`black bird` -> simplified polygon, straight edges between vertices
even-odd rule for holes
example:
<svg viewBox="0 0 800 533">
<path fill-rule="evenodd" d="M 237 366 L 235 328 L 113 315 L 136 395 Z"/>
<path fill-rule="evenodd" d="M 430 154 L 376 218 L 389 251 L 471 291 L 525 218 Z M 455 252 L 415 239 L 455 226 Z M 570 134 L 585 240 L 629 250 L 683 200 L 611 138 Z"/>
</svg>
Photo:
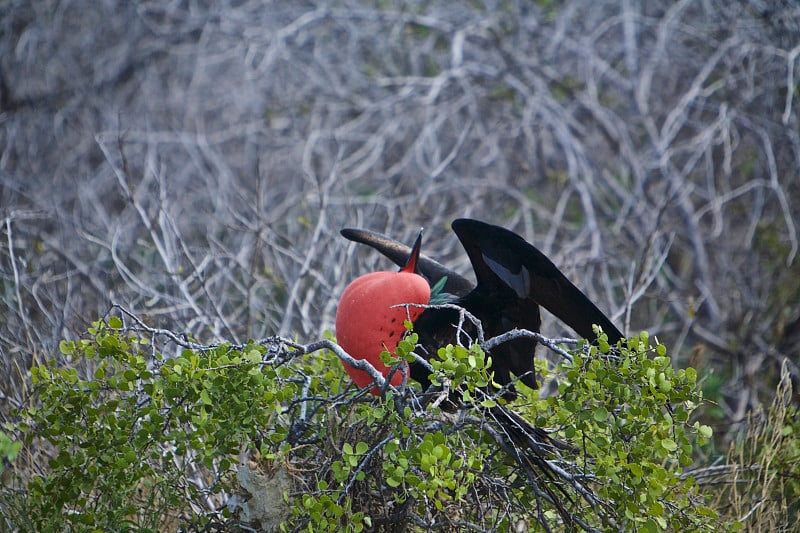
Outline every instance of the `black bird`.
<svg viewBox="0 0 800 533">
<path fill-rule="evenodd" d="M 415 270 L 433 285 L 446 276 L 444 290 L 455 297 L 453 303 L 465 309 L 480 320 L 486 338 L 494 337 L 517 328 L 538 332 L 541 324 L 539 305 L 544 307 L 586 339 L 596 342 L 592 324 L 599 324 L 612 346 L 624 336 L 606 316 L 540 251 L 517 234 L 501 227 L 470 219 L 456 219 L 451 226 L 465 248 L 475 273 L 477 285 L 473 286 L 469 281 L 427 256 L 420 256 Z M 497 346 L 491 353 L 496 382 L 507 387 L 507 399 L 514 396 L 512 373 L 524 383 L 534 389 L 537 385 L 533 365 L 536 340 L 529 338 L 518 338 Z M 420 344 L 431 354 L 441 346 L 454 342 L 455 334 L 454 326 L 459 323 L 459 310 L 451 308 L 431 308 L 424 311 L 414 322 L 414 329 L 419 335 Z M 411 248 L 388 237 L 368 230 L 346 228 L 340 232 L 347 239 L 373 247 L 401 267 L 406 264 L 411 253 Z M 422 384 L 424 390 L 429 384 L 428 371 L 421 365 L 411 365 L 411 377 Z M 472 335 L 476 331 L 465 328 Z"/>
<path fill-rule="evenodd" d="M 622 334 L 607 317 L 536 248 L 511 231 L 476 220 L 458 219 L 451 224 L 467 253 L 476 275 L 477 286 L 429 257 L 419 255 L 419 237 L 413 249 L 383 235 L 361 229 L 343 229 L 341 233 L 347 238 L 373 247 L 403 268 L 400 273 L 377 273 L 375 278 L 368 274 L 360 278 L 363 287 L 374 279 L 387 283 L 355 296 L 343 294 L 340 305 L 348 308 L 345 318 L 351 319 L 354 308 L 365 313 L 357 327 L 343 329 L 357 338 L 377 338 L 389 334 L 383 341 L 391 351 L 390 337 L 397 332 L 396 317 L 386 324 L 382 308 L 386 300 L 393 300 L 405 290 L 393 294 L 394 280 L 413 272 L 424 277 L 432 287 L 438 287 L 445 277 L 444 291 L 452 295 L 455 303 L 480 320 L 485 337 L 489 338 L 520 328 L 538 332 L 541 324 L 539 305 L 543 306 L 585 338 L 596 342 L 592 324 L 600 325 L 612 345 L 622 338 Z M 576 499 L 589 493 L 587 488 L 569 490 L 574 481 L 565 482 L 563 470 L 553 467 L 551 459 L 579 453 L 579 449 L 553 436 L 545 429 L 535 427 L 503 403 L 484 408 L 479 404 L 473 406 L 481 415 L 481 427 L 490 434 L 497 444 L 518 466 L 529 483 L 553 505 L 570 531 L 577 525 L 570 511 Z M 491 350 L 495 381 L 505 386 L 504 399 L 512 399 L 515 395 L 512 373 L 526 385 L 536 387 L 533 362 L 536 340 L 520 338 L 499 345 Z M 439 347 L 456 341 L 456 325 L 460 319 L 460 310 L 447 307 L 432 307 L 415 316 L 414 329 L 429 358 Z M 421 364 L 411 364 L 410 375 L 426 389 L 430 384 L 428 370 Z M 351 355 L 361 358 L 371 358 L 368 346 Z M 463 408 L 457 397 L 451 396 L 448 408 Z M 475 336 L 476 330 L 467 323 L 463 326 L 468 335 Z M 414 304 L 416 295 L 402 302 Z M 337 337 L 340 316 L 337 310 Z"/>
</svg>

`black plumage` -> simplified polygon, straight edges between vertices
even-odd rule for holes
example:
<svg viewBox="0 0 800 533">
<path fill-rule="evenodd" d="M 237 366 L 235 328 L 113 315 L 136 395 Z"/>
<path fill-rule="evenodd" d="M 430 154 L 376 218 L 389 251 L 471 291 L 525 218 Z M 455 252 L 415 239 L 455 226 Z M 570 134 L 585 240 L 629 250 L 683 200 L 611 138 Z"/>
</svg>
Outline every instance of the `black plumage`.
<svg viewBox="0 0 800 533">
<path fill-rule="evenodd" d="M 424 255 L 418 260 L 417 271 L 433 285 L 443 277 L 447 278 L 444 290 L 454 296 L 454 303 L 468 311 L 481 321 L 485 338 L 491 338 L 517 328 L 538 332 L 541 325 L 539 306 L 543 306 L 584 338 L 596 341 L 592 325 L 600 325 L 612 345 L 624 336 L 606 316 L 538 249 L 510 230 L 472 219 L 458 219 L 451 225 L 466 251 L 475 273 L 477 284 L 473 286 L 469 281 L 436 261 Z M 536 340 L 529 338 L 518 338 L 497 346 L 491 353 L 496 382 L 507 387 L 513 397 L 512 373 L 528 386 L 537 387 L 533 364 Z M 429 353 L 455 340 L 455 325 L 459 323 L 459 311 L 452 308 L 428 309 L 417 318 L 414 325 L 421 344 Z M 344 237 L 373 247 L 400 266 L 407 262 L 411 248 L 388 237 L 366 230 L 348 228 L 341 231 Z M 427 370 L 420 365 L 412 365 L 411 376 L 425 387 L 429 384 Z M 475 331 L 466 324 L 465 333 L 474 335 Z"/>
</svg>

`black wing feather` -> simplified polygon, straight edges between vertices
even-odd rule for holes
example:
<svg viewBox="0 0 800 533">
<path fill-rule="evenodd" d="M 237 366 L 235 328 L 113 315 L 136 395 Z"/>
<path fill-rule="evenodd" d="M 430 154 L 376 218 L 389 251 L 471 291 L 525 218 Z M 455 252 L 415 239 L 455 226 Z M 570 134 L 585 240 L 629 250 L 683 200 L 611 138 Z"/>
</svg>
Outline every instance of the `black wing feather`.
<svg viewBox="0 0 800 533">
<path fill-rule="evenodd" d="M 468 254 L 474 268 L 479 288 L 490 290 L 500 284 L 511 289 L 519 298 L 529 298 L 545 308 L 573 329 L 581 336 L 590 340 L 595 340 L 592 324 L 600 325 L 612 344 L 623 338 L 622 334 L 606 316 L 540 251 L 521 237 L 505 228 L 470 219 L 458 219 L 451 224 Z"/>
</svg>

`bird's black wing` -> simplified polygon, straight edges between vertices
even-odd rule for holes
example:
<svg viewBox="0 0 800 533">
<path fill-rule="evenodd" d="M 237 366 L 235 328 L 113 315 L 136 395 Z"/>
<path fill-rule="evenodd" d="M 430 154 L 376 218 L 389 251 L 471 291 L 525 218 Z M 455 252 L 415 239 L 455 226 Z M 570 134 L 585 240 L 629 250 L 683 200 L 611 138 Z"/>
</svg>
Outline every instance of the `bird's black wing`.
<svg viewBox="0 0 800 533">
<path fill-rule="evenodd" d="M 470 219 L 458 219 L 451 224 L 468 254 L 475 271 L 479 287 L 489 290 L 500 283 L 509 288 L 521 299 L 529 298 L 545 308 L 573 329 L 581 336 L 590 340 L 595 340 L 592 324 L 600 325 L 612 344 L 623 338 L 622 334 L 606 316 L 540 251 L 517 234 L 501 227 Z"/>
<path fill-rule="evenodd" d="M 382 234 L 363 229 L 345 228 L 340 233 L 349 240 L 367 245 L 375 249 L 401 267 L 405 266 L 411 251 L 410 247 Z M 417 264 L 417 272 L 427 279 L 431 285 L 437 283 L 442 277 L 446 276 L 447 280 L 444 287 L 444 291 L 455 296 L 462 296 L 470 292 L 474 287 L 470 281 L 427 256 L 421 254 Z"/>
</svg>

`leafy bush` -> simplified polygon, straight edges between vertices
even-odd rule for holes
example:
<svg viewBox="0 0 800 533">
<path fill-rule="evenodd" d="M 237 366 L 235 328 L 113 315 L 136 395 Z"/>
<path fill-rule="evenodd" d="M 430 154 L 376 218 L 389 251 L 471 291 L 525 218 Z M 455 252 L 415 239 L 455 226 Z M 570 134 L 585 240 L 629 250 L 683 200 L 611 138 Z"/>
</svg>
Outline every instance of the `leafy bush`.
<svg viewBox="0 0 800 533">
<path fill-rule="evenodd" d="M 337 358 L 345 355 L 330 339 L 306 347 L 278 337 L 240 345 L 201 346 L 136 321 L 126 327 L 119 317 L 96 322 L 84 340 L 62 342 L 61 351 L 86 371 L 49 363 L 32 369 L 40 405 L 22 412 L 17 432 L 26 445 L 53 450 L 45 466 L 3 496 L 0 508 L 11 526 L 39 531 L 156 530 L 251 527 L 287 531 L 358 531 L 385 528 L 402 523 L 414 530 L 533 529 L 719 530 L 716 514 L 702 502 L 694 480 L 682 472 L 692 461 L 693 446 L 710 438 L 710 429 L 691 421 L 692 410 L 702 401 L 692 369 L 674 370 L 662 344 L 652 345 L 645 332 L 616 350 L 606 344 L 563 351 L 568 357 L 549 371 L 540 363 L 543 378 L 558 381 L 558 393 L 544 398 L 518 383 L 519 399 L 510 407 L 491 386 L 491 361 L 479 346 L 444 346 L 432 363 L 434 379 L 444 389 L 424 395 L 410 387 L 389 390 L 380 398 L 351 387 Z M 399 344 L 398 356 L 412 359 L 415 336 Z"/>
</svg>

